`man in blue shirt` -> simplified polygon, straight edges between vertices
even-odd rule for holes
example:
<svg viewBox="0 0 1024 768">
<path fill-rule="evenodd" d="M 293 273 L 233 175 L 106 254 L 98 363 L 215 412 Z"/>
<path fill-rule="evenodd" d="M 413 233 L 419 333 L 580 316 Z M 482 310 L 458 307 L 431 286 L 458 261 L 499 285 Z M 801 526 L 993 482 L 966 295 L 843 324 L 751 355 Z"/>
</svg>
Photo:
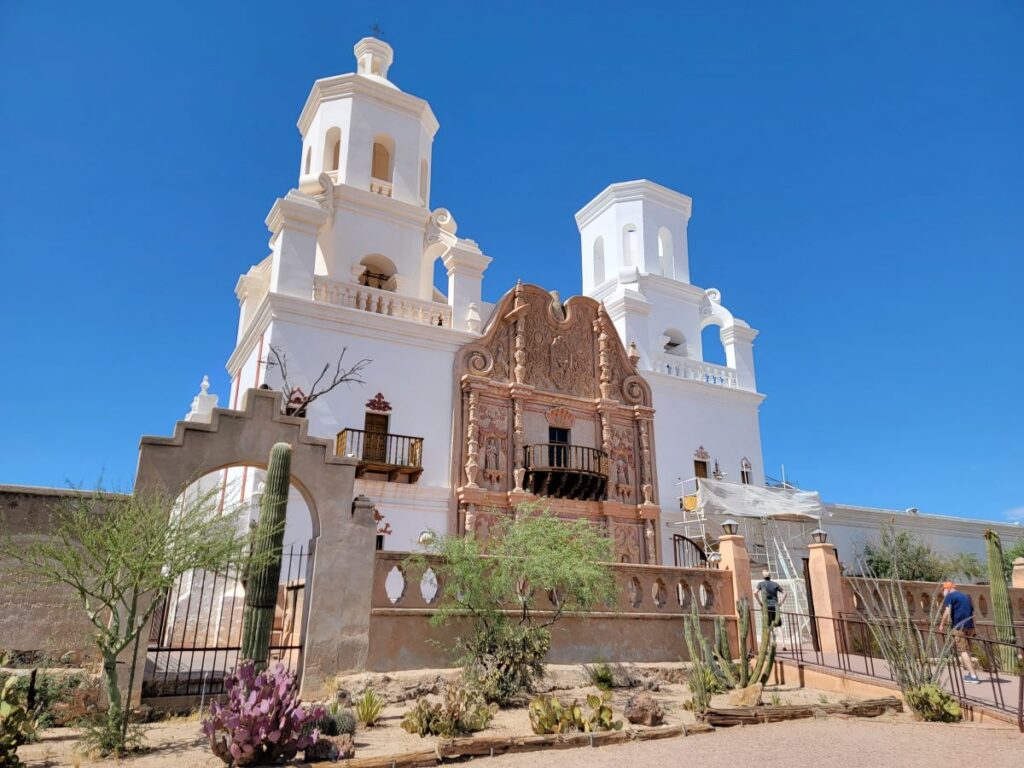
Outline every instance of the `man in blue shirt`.
<svg viewBox="0 0 1024 768">
<path fill-rule="evenodd" d="M 941 634 L 949 624 L 954 641 L 954 645 L 967 672 L 964 678 L 967 683 L 981 684 L 976 674 L 971 653 L 971 640 L 975 633 L 973 606 L 969 596 L 956 590 L 955 585 L 949 581 L 943 584 L 944 599 L 942 605 L 942 613 L 938 629 Z"/>
</svg>

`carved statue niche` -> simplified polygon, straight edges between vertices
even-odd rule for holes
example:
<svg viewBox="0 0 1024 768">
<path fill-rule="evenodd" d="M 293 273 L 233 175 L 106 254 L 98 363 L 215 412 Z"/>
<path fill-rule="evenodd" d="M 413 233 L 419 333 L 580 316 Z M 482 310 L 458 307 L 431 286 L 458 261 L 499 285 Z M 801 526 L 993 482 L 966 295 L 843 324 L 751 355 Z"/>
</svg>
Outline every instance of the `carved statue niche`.
<svg viewBox="0 0 1024 768">
<path fill-rule="evenodd" d="M 480 434 L 483 445 L 483 479 L 488 489 L 499 491 L 504 489 L 508 463 L 507 450 L 508 422 L 508 408 L 488 402 L 482 409 L 479 421 Z"/>
<path fill-rule="evenodd" d="M 639 525 L 634 522 L 626 522 L 612 521 L 610 527 L 615 556 L 618 562 L 631 563 L 641 563 L 641 534 Z"/>
<path fill-rule="evenodd" d="M 634 436 L 632 428 L 615 425 L 611 431 L 610 454 L 615 477 L 611 480 L 610 487 L 617 499 L 623 503 L 629 504 L 633 503 L 635 491 L 636 473 L 636 464 L 634 450 Z"/>
</svg>

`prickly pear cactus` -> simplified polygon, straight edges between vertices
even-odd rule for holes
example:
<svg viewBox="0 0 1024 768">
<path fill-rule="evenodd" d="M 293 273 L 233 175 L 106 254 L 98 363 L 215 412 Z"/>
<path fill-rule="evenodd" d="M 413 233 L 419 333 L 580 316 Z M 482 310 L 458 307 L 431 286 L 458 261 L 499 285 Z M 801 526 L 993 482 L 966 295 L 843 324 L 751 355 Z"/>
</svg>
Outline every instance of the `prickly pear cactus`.
<svg viewBox="0 0 1024 768">
<path fill-rule="evenodd" d="M 275 611 L 281 567 L 282 551 L 290 477 L 291 446 L 285 443 L 276 443 L 271 451 L 253 549 L 253 557 L 256 565 L 248 571 L 243 616 L 241 658 L 254 660 L 258 671 L 266 667 Z"/>
<path fill-rule="evenodd" d="M 35 720 L 27 708 L 19 702 L 15 689 L 17 679 L 13 676 L 7 679 L 0 694 L 0 765 L 4 768 L 15 768 L 22 765 L 16 753 L 18 746 L 31 738 L 35 727 Z"/>
</svg>

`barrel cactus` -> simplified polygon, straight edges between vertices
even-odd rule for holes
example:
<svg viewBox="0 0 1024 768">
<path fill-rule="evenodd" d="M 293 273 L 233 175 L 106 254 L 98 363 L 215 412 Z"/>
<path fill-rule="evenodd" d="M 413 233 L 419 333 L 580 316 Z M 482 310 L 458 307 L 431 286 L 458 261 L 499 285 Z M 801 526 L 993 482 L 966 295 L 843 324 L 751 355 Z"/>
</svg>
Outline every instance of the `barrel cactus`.
<svg viewBox="0 0 1024 768">
<path fill-rule="evenodd" d="M 984 534 L 986 541 L 987 559 L 990 583 L 990 592 L 996 636 L 1000 642 L 1010 644 L 997 646 L 997 660 L 1000 669 L 1006 672 L 1016 672 L 1020 662 L 1017 656 L 1017 650 L 1013 645 L 1016 641 L 1009 596 L 1004 570 L 1003 556 L 1000 538 L 994 530 L 986 530 Z"/>
<path fill-rule="evenodd" d="M 277 599 L 281 568 L 283 543 L 290 478 L 291 446 L 285 443 L 277 443 L 272 447 L 252 552 L 252 566 L 248 569 L 243 614 L 241 658 L 253 660 L 258 670 L 266 667 Z"/>
</svg>

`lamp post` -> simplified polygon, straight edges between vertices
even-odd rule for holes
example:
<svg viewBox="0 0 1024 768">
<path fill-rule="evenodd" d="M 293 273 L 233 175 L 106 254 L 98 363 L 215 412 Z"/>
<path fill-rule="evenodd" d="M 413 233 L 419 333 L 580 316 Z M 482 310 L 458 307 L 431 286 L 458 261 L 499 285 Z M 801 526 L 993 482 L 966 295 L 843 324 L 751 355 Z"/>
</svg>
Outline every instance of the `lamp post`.
<svg viewBox="0 0 1024 768">
<path fill-rule="evenodd" d="M 828 536 L 827 532 L 820 528 L 818 528 L 810 533 L 813 542 L 817 544 L 825 544 Z"/>
<path fill-rule="evenodd" d="M 738 523 L 730 518 L 728 518 L 721 523 L 722 529 L 726 535 L 736 535 L 738 528 Z"/>
</svg>

